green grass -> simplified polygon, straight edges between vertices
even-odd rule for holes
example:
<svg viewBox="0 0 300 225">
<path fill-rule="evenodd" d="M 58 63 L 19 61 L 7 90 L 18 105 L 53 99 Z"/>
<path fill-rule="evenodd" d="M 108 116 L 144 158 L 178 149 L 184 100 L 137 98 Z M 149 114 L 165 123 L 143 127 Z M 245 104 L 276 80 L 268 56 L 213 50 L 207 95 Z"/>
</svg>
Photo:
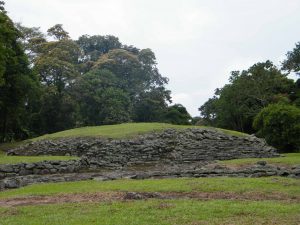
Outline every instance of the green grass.
<svg viewBox="0 0 300 225">
<path fill-rule="evenodd" d="M 68 156 L 7 156 L 3 154 L 0 153 L 0 164 L 8 164 L 27 163 L 31 163 L 43 161 L 47 160 L 48 161 L 66 160 L 79 159 L 78 157 Z"/>
<path fill-rule="evenodd" d="M 230 166 L 242 166 L 256 164 L 257 161 L 265 161 L 269 164 L 292 166 L 296 165 L 300 165 L 300 153 L 289 153 L 287 154 L 283 154 L 283 157 L 273 158 L 253 158 L 237 159 L 221 161 L 219 161 L 220 164 Z"/>
<path fill-rule="evenodd" d="M 84 225 L 82 224 L 97 225 L 101 224 L 110 225 L 148 225 L 152 224 L 159 225 L 178 225 L 185 224 L 189 225 L 212 224 L 239 224 L 243 225 L 264 224 L 268 225 L 275 224 L 284 224 L 295 225 L 299 224 L 300 204 L 292 203 L 287 204 L 283 202 L 273 201 L 258 201 L 260 202 L 248 201 L 214 200 L 207 201 L 187 200 L 148 200 L 146 201 L 132 201 L 120 202 L 98 203 L 76 203 L 10 207 L 11 208 L 0 207 L 0 225 L 35 225 L 39 224 L 46 225 Z"/>
<path fill-rule="evenodd" d="M 35 141 L 45 139 L 51 139 L 69 137 L 86 137 L 84 136 L 93 137 L 98 136 L 102 137 L 113 138 L 124 138 L 133 137 L 140 134 L 148 133 L 154 131 L 161 131 L 168 128 L 180 129 L 193 128 L 201 128 L 200 126 L 182 125 L 175 125 L 163 123 L 123 123 L 125 124 L 111 125 L 95 126 L 78 128 L 72 129 L 51 134 L 44 135 L 36 138 L 31 139 L 31 141 Z M 210 129 L 216 129 L 227 134 L 239 136 L 247 135 L 239 132 L 215 128 Z"/>
<path fill-rule="evenodd" d="M 136 180 L 121 180 L 107 181 L 103 182 L 90 180 L 88 181 L 58 183 L 36 184 L 21 188 L 0 192 L 0 198 L 20 197 L 38 195 L 53 195 L 65 193 L 71 194 L 72 193 L 92 193 L 102 191 L 123 191 L 172 192 L 221 192 L 244 193 L 251 193 L 256 192 L 268 194 L 277 193 L 282 193 L 291 196 L 300 196 L 300 180 L 296 179 L 279 177 L 257 178 L 221 178 L 190 178 L 158 179 Z"/>
<path fill-rule="evenodd" d="M 69 156 L 7 156 L 4 152 L 0 150 L 0 165 L 3 164 L 8 164 L 27 163 L 31 163 L 43 161 L 48 160 L 54 161 L 59 160 L 68 160 L 79 159 L 79 157 Z"/>
<path fill-rule="evenodd" d="M 212 224 L 238 224 L 242 225 L 263 224 L 267 225 L 278 224 L 299 225 L 300 217 L 300 204 L 296 202 L 278 201 L 226 200 L 206 200 L 208 201 L 186 199 L 168 200 L 149 199 L 136 201 L 118 201 L 94 203 L 71 203 L 9 207 L 0 207 L 0 225 L 34 225 L 38 224 L 49 225 L 55 224 L 74 225 L 90 224 L 95 225 L 101 224 L 110 225 L 147 225 L 151 224 L 160 225 L 178 225 L 185 224 L 189 225 Z M 269 177 L 267 178 L 187 178 L 165 179 L 131 180 L 119 180 L 102 182 L 96 181 L 89 181 L 42 184 L 37 184 L 17 189 L 0 192 L 0 199 L 41 195 L 50 195 L 80 193 L 87 193 L 119 191 L 176 192 L 228 192 L 240 194 L 247 193 L 258 193 L 274 195 L 283 194 L 292 198 L 300 196 L 300 180 L 289 178 Z"/>
</svg>

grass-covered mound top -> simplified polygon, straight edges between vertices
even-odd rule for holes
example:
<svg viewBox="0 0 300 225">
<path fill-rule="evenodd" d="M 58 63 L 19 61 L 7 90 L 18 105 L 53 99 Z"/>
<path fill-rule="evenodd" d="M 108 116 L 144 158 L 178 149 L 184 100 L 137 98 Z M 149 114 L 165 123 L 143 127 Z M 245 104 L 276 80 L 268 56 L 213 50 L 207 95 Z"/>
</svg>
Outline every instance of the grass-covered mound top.
<svg viewBox="0 0 300 225">
<path fill-rule="evenodd" d="M 247 134 L 242 133 L 235 131 L 228 130 L 217 128 L 205 127 L 201 126 L 183 125 L 175 125 L 163 123 L 123 123 L 125 124 L 110 125 L 96 126 L 77 128 L 63 131 L 51 134 L 47 134 L 36 138 L 30 139 L 30 141 L 35 141 L 47 139 L 52 139 L 70 137 L 95 137 L 118 138 L 129 138 L 138 135 L 153 132 L 157 132 L 162 131 L 169 128 L 177 129 L 198 128 L 216 129 L 222 132 L 230 135 L 239 136 L 246 136 Z"/>
<path fill-rule="evenodd" d="M 281 157 L 271 158 L 246 158 L 240 159 L 224 160 L 219 162 L 221 165 L 228 166 L 238 167 L 249 166 L 257 164 L 258 161 L 266 161 L 268 164 L 282 166 L 296 166 L 300 165 L 300 153 L 289 153 L 285 154 L 282 154 Z"/>
<path fill-rule="evenodd" d="M 3 164 L 9 164 L 28 163 L 34 163 L 43 161 L 47 160 L 48 161 L 59 161 L 63 160 L 64 161 L 76 159 L 80 159 L 78 157 L 70 156 L 8 156 L 3 152 L 0 149 L 0 165 Z"/>
</svg>

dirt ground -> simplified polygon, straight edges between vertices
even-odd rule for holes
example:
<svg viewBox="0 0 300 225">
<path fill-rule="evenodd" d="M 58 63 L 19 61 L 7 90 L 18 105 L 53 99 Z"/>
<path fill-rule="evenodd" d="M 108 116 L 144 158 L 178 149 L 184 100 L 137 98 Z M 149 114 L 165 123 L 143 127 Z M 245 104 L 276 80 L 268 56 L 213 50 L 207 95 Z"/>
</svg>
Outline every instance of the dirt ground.
<svg viewBox="0 0 300 225">
<path fill-rule="evenodd" d="M 93 202 L 99 202 L 122 201 L 140 200 L 155 199 L 189 199 L 204 200 L 219 199 L 242 200 L 252 200 L 256 201 L 265 200 L 278 200 L 282 201 L 300 203 L 300 196 L 292 198 L 290 196 L 281 194 L 273 194 L 251 193 L 240 194 L 227 192 L 214 192 L 210 193 L 206 192 L 191 192 L 187 193 L 181 192 L 118 192 L 98 192 L 96 193 L 65 194 L 54 195 L 50 196 L 33 196 L 13 198 L 6 199 L 0 200 L 0 206 L 9 207 L 13 206 L 30 205 L 50 204 L 63 203 Z"/>
</svg>

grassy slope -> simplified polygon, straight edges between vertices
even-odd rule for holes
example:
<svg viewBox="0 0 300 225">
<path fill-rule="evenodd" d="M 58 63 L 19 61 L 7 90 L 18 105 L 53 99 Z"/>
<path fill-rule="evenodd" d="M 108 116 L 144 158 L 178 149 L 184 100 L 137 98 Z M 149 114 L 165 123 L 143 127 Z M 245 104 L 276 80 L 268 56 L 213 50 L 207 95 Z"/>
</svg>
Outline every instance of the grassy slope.
<svg viewBox="0 0 300 225">
<path fill-rule="evenodd" d="M 223 178 L 187 178 L 165 179 L 132 180 L 119 180 L 102 182 L 98 181 L 84 181 L 59 183 L 37 184 L 32 185 L 17 189 L 0 192 L 0 198 L 22 197 L 36 195 L 54 195 L 64 193 L 90 193 L 102 191 L 131 191 L 164 192 L 174 191 L 177 192 L 191 192 L 195 191 L 200 192 L 222 192 L 245 193 L 261 193 L 265 194 L 278 193 L 282 193 L 291 196 L 300 196 L 300 180 L 296 179 L 278 177 L 256 178 Z"/>
<path fill-rule="evenodd" d="M 100 224 L 111 225 L 147 225 L 151 224 L 160 225 L 178 225 L 185 224 L 189 225 L 212 224 L 241 224 L 245 225 L 262 224 L 268 225 L 275 224 L 298 224 L 299 220 L 300 209 L 299 204 L 291 203 L 287 204 L 283 202 L 269 201 L 258 201 L 260 202 L 246 201 L 214 200 L 206 201 L 184 200 L 149 200 L 145 201 L 133 201 L 101 203 L 88 203 L 58 204 L 31 206 L 25 206 L 9 208 L 0 208 L 0 225 L 34 225 L 38 224 L 49 225 L 57 224 L 72 225 L 80 225 L 85 224 L 96 225 Z"/>
<path fill-rule="evenodd" d="M 66 156 L 7 156 L 3 154 L 0 153 L 0 164 L 10 164 L 25 163 L 29 163 L 40 162 L 45 160 L 49 160 L 53 161 L 58 160 L 66 160 L 79 159 L 78 157 Z"/>
<path fill-rule="evenodd" d="M 193 128 L 201 128 L 200 126 L 182 125 L 175 125 L 163 123 L 123 123 L 125 124 L 111 125 L 97 126 L 77 128 L 59 132 L 51 134 L 44 135 L 30 140 L 35 141 L 45 139 L 51 139 L 67 137 L 81 137 L 88 136 L 92 137 L 96 136 L 112 138 L 122 138 L 133 137 L 140 134 L 148 133 L 154 131 L 161 131 L 168 128 L 180 129 Z M 210 129 L 217 129 L 222 132 L 232 135 L 241 136 L 247 135 L 239 132 L 215 128 Z"/>
<path fill-rule="evenodd" d="M 242 166 L 256 164 L 257 161 L 266 161 L 268 164 L 292 166 L 296 165 L 300 165 L 300 153 L 287 153 L 289 154 L 285 154 L 281 155 L 284 157 L 272 158 L 253 158 L 237 159 L 221 161 L 218 162 L 223 165 L 234 166 Z"/>
</svg>

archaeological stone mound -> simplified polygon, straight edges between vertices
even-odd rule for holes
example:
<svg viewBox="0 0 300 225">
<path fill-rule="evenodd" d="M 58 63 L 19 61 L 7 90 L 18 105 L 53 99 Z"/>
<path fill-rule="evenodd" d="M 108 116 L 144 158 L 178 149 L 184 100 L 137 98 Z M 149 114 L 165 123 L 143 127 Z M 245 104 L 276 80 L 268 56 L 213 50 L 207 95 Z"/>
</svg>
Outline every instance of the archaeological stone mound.
<svg viewBox="0 0 300 225">
<path fill-rule="evenodd" d="M 230 159 L 255 157 L 257 158 L 278 156 L 276 149 L 267 145 L 265 141 L 254 136 L 247 135 L 243 136 L 233 136 L 214 129 L 192 128 L 187 129 L 167 129 L 161 132 L 154 132 L 126 139 L 116 139 L 93 137 L 73 137 L 49 140 L 42 140 L 30 143 L 11 150 L 8 154 L 13 155 L 71 155 L 83 157 L 91 168 L 108 167 L 119 167 L 138 164 L 156 164 L 154 163 L 174 164 L 191 163 L 201 161 L 223 160 Z"/>
</svg>

